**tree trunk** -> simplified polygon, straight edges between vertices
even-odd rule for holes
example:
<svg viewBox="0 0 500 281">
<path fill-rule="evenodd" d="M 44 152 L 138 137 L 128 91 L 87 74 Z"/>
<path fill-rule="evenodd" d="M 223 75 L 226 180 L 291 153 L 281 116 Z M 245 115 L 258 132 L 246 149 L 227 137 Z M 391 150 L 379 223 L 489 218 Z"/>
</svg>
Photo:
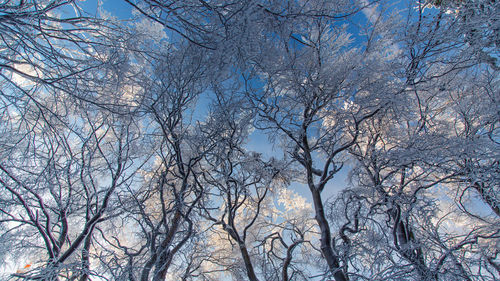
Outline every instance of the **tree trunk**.
<svg viewBox="0 0 500 281">
<path fill-rule="evenodd" d="M 254 269 L 251 261 L 250 256 L 245 245 L 244 244 L 240 244 L 240 251 L 242 255 L 242 257 L 244 261 L 247 273 L 247 275 L 250 281 L 258 281 L 258 279 L 254 271 Z"/>
<path fill-rule="evenodd" d="M 314 204 L 316 214 L 315 218 L 320 228 L 321 232 L 321 250 L 325 259 L 326 259 L 328 266 L 336 281 L 349 281 L 347 276 L 340 267 L 339 259 L 333 251 L 331 243 L 331 234 L 329 224 L 326 218 L 320 192 L 314 187 L 310 187 Z"/>
</svg>

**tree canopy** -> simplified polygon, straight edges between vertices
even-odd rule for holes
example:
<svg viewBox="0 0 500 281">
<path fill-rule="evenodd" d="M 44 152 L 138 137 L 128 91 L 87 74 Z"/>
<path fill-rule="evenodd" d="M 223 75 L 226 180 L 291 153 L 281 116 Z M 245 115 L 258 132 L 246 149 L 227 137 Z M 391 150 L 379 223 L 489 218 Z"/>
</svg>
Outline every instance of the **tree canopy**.
<svg viewBox="0 0 500 281">
<path fill-rule="evenodd" d="M 123 0 L 131 15 L 105 9 L 100 1 L 44 0 L 0 0 L 0 261 L 0 280 L 274 280 L 360 280 L 500 280 L 500 2 L 493 0 L 427 1 L 315 0 L 278 1 L 272 0 Z"/>
</svg>

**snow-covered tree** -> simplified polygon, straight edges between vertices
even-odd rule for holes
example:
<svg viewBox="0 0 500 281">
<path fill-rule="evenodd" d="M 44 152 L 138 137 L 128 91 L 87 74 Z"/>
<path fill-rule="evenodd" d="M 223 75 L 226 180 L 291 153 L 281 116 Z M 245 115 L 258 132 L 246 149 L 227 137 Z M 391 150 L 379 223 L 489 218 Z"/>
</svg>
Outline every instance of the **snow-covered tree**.
<svg viewBox="0 0 500 281">
<path fill-rule="evenodd" d="M 275 1 L 249 0 L 123 1 L 122 6 L 130 8 L 132 17 L 102 9 L 103 3 L 58 0 L 28 1 L 0 1 L 0 255 L 5 262 L 1 278 L 16 280 L 330 280 L 500 280 L 499 223 L 499 126 L 498 1 L 472 0 L 413 1 L 319 0 Z M 274 146 L 271 155 L 262 146 Z"/>
</svg>

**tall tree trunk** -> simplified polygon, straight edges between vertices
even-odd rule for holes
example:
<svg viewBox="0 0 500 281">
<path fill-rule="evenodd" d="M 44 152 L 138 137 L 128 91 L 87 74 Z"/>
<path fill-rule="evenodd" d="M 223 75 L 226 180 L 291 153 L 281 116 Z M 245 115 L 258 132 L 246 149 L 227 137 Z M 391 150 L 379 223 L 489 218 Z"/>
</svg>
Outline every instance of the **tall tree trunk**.
<svg viewBox="0 0 500 281">
<path fill-rule="evenodd" d="M 336 281 L 348 281 L 348 277 L 340 267 L 339 257 L 334 253 L 331 243 L 331 236 L 330 227 L 325 215 L 324 208 L 320 192 L 314 187 L 310 187 L 314 204 L 315 210 L 315 218 L 320 228 L 321 232 L 321 250 L 325 259 L 326 259 L 328 266 Z"/>
<path fill-rule="evenodd" d="M 245 243 L 240 243 L 240 251 L 242 255 L 242 257 L 244 261 L 247 273 L 247 275 L 250 281 L 258 281 L 258 279 L 255 273 L 252 262 L 251 261 L 250 256 L 246 247 L 244 244 Z"/>
<path fill-rule="evenodd" d="M 95 228 L 92 228 L 92 229 L 85 239 L 82 251 L 82 270 L 83 272 L 79 280 L 80 281 L 87 281 L 88 279 L 88 274 L 90 270 L 89 268 L 90 264 L 90 259 L 89 261 L 90 256 L 89 253 L 93 230 Z"/>
</svg>

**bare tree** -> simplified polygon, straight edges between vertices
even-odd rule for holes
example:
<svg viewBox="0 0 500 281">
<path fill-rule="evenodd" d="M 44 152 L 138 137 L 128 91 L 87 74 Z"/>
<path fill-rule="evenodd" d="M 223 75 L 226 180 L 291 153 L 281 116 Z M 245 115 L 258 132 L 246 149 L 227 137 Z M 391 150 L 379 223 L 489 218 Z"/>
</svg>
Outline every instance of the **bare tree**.
<svg viewBox="0 0 500 281">
<path fill-rule="evenodd" d="M 246 111 L 241 109 L 244 99 L 232 98 L 218 94 L 213 113 L 210 115 L 212 124 L 211 130 L 219 132 L 218 144 L 206 157 L 206 171 L 203 175 L 203 181 L 211 191 L 215 198 L 206 200 L 220 200 L 221 208 L 213 208 L 204 205 L 202 215 L 213 223 L 215 233 L 220 231 L 219 226 L 228 236 L 228 242 L 236 244 L 242 257 L 249 280 L 258 280 L 257 274 L 255 270 L 255 263 L 252 259 L 248 238 L 265 208 L 265 200 L 273 186 L 273 181 L 278 178 L 279 172 L 277 165 L 273 165 L 273 160 L 266 164 L 259 154 L 246 152 L 242 143 L 247 139 L 251 123 L 250 122 L 253 115 L 252 111 Z"/>
<path fill-rule="evenodd" d="M 453 193 L 464 195 L 464 189 L 474 189 L 495 213 L 495 201 L 492 172 L 498 157 L 495 152 L 497 144 L 491 138 L 494 134 L 497 121 L 492 116 L 490 106 L 496 104 L 495 91 L 490 75 L 495 72 L 494 67 L 477 59 L 474 47 L 466 44 L 449 32 L 455 28 L 455 19 L 437 11 L 427 13 L 424 8 L 425 4 L 418 2 L 417 8 L 411 11 L 404 43 L 401 47 L 402 61 L 404 87 L 384 114 L 363 124 L 363 128 L 357 142 L 349 150 L 357 158 L 359 165 L 352 173 L 356 180 L 354 184 L 359 192 L 357 202 L 371 211 L 356 213 L 368 223 L 385 212 L 387 225 L 373 224 L 372 229 L 392 233 L 392 237 L 378 235 L 394 246 L 395 252 L 387 250 L 383 254 L 388 261 L 380 272 L 392 272 L 391 277 L 418 274 L 412 278 L 422 280 L 440 280 L 444 279 L 471 280 L 478 278 L 489 280 L 495 278 L 495 265 L 487 265 L 487 260 L 494 260 L 497 254 L 490 249 L 486 251 L 490 257 L 482 257 L 475 252 L 474 247 L 485 247 L 497 238 L 495 218 L 482 217 L 475 227 L 458 227 L 445 230 L 444 226 L 452 218 L 459 221 L 462 216 L 453 203 L 463 206 Z M 394 255 L 399 256 L 412 267 L 413 271 L 404 273 L 404 267 L 392 266 Z M 481 274 L 472 264 L 481 264 L 490 270 Z M 439 222 L 423 221 L 424 217 L 435 218 Z M 462 255 L 470 246 L 469 259 Z M 475 100 L 472 104 L 469 99 L 474 92 Z M 382 277 L 375 272 L 371 279 Z M 472 169 L 475 176 L 466 176 Z M 449 212 L 443 213 L 440 208 L 446 208 Z M 418 20 L 411 20 L 412 12 Z M 479 161 L 489 167 L 478 165 Z M 473 142 L 470 134 L 475 134 Z M 364 237 L 356 235 L 358 240 Z M 475 84 L 468 79 L 475 79 Z M 344 213 L 349 214 L 347 208 Z"/>
<path fill-rule="evenodd" d="M 250 82 L 246 85 L 250 100 L 258 112 L 259 117 L 257 128 L 281 134 L 277 139 L 282 140 L 287 154 L 304 172 L 304 181 L 310 190 L 314 204 L 316 220 L 321 230 L 321 250 L 326 261 L 330 272 L 338 280 L 348 280 L 347 273 L 332 245 L 332 237 L 330 225 L 326 217 L 322 193 L 330 182 L 343 166 L 343 154 L 357 141 L 360 125 L 377 114 L 384 105 L 378 88 L 369 93 L 365 92 L 365 83 L 376 84 L 384 79 L 369 78 L 360 70 L 353 76 L 357 69 L 363 65 L 363 56 L 373 63 L 378 59 L 369 53 L 356 50 L 348 50 L 349 36 L 343 28 L 332 28 L 328 21 L 317 19 L 303 25 L 305 35 L 300 42 L 295 42 L 296 46 L 289 46 L 286 41 L 282 45 L 283 51 L 277 60 L 263 62 L 258 67 L 265 72 L 266 85 L 264 89 L 253 90 Z"/>
<path fill-rule="evenodd" d="M 62 279 L 83 281 L 98 278 L 113 280 L 217 280 L 225 277 L 254 280 L 307 280 L 316 278 L 345 280 L 495 280 L 500 278 L 498 242 L 499 180 L 498 8 L 498 1 L 413 1 L 394 4 L 381 1 L 250 1 L 246 0 L 184 1 L 125 0 L 134 12 L 134 19 L 116 19 L 98 8 L 91 16 L 78 2 L 62 0 L 36 1 L 0 2 L 0 228 L 0 256 L 22 267 L 11 279 L 53 280 Z M 265 131 L 271 143 L 282 147 L 282 160 L 249 149 L 247 142 Z M 312 206 L 286 187 L 292 182 L 303 183 L 312 198 Z M 350 183 L 345 183 L 338 174 L 350 171 Z"/>
<path fill-rule="evenodd" d="M 85 275 L 89 273 L 88 253 L 94 230 L 97 225 L 112 215 L 110 203 L 115 191 L 127 183 L 129 178 L 133 176 L 134 170 L 131 166 L 131 149 L 134 140 L 133 125 L 130 121 L 115 119 L 111 116 L 89 113 L 82 113 L 80 121 L 87 126 L 82 128 L 73 123 L 71 127 L 42 119 L 40 123 L 27 114 L 21 119 L 28 124 L 32 122 L 32 127 L 18 128 L 18 133 L 24 136 L 20 139 L 12 138 L 18 145 L 9 150 L 10 156 L 3 159 L 0 168 L 2 172 L 1 183 L 4 191 L 1 199 L 8 203 L 2 210 L 2 224 L 15 225 L 9 232 L 3 234 L 3 239 L 10 237 L 15 244 L 23 245 L 24 251 L 33 250 L 34 252 L 26 252 L 25 258 L 34 262 L 29 273 L 19 275 L 18 277 L 54 279 L 62 272 L 71 272 L 72 277 L 79 272 Z M 35 260 L 35 252 L 40 255 L 39 260 Z M 82 261 L 76 260 L 79 255 Z"/>
<path fill-rule="evenodd" d="M 192 113 L 188 113 L 195 108 L 197 98 L 204 90 L 203 81 L 206 70 L 203 57 L 195 53 L 197 49 L 187 46 L 179 46 L 179 51 L 173 48 L 164 50 L 162 59 L 155 60 L 148 78 L 145 74 L 143 83 L 144 95 L 140 112 L 144 112 L 143 118 L 152 122 L 148 127 L 146 135 L 150 138 L 155 161 L 143 169 L 143 180 L 124 194 L 122 207 L 130 229 L 137 236 L 124 243 L 116 236 L 106 240 L 115 250 L 111 251 L 111 255 L 126 262 L 113 269 L 115 276 L 131 276 L 119 278 L 136 278 L 140 280 L 164 280 L 170 267 L 175 261 L 175 256 L 184 245 L 190 241 L 197 230 L 196 224 L 195 209 L 204 194 L 203 187 L 200 183 L 200 165 L 204 155 L 214 147 L 214 139 L 203 132 L 201 127 L 192 121 Z"/>
</svg>

